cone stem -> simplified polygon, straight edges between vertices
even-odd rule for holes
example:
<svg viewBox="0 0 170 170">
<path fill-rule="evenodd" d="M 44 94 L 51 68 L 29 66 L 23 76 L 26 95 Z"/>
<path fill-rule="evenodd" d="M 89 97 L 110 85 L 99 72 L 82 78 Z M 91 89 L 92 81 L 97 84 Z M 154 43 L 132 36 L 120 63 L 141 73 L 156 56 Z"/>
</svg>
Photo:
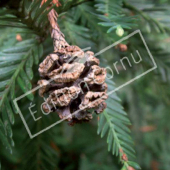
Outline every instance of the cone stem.
<svg viewBox="0 0 170 170">
<path fill-rule="evenodd" d="M 51 32 L 51 36 L 53 39 L 54 50 L 56 53 L 59 49 L 64 48 L 68 46 L 69 46 L 69 45 L 65 39 L 65 37 L 63 33 L 61 32 L 57 22 L 58 15 L 56 11 L 53 8 L 48 14 L 48 18 L 52 29 Z"/>
</svg>

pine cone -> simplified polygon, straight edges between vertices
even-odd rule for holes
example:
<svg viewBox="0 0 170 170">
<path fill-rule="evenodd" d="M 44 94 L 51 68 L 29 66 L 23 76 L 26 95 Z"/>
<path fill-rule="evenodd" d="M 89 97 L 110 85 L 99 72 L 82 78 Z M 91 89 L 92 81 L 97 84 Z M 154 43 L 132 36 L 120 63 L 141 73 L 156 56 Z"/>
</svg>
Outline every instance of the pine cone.
<svg viewBox="0 0 170 170">
<path fill-rule="evenodd" d="M 57 15 L 54 10 L 49 13 L 49 20 L 51 24 L 53 29 L 51 34 L 54 39 L 54 52 L 46 57 L 43 62 L 39 66 L 39 72 L 42 79 L 37 83 L 42 86 L 39 90 L 39 96 L 43 97 L 47 96 L 46 102 L 43 106 L 43 111 L 48 113 L 49 111 L 57 112 L 60 118 L 69 121 L 70 126 L 76 123 L 84 121 L 88 121 L 92 119 L 92 113 L 94 112 L 97 114 L 101 113 L 106 107 L 105 101 L 107 98 L 106 90 L 107 92 L 107 84 L 105 83 L 106 73 L 106 69 L 99 67 L 99 60 L 95 57 L 93 52 L 89 51 L 85 52 L 81 50 L 78 46 L 70 46 L 65 40 L 64 36 L 60 30 L 56 22 Z"/>
<path fill-rule="evenodd" d="M 72 123 L 82 121 L 87 121 L 92 119 L 92 110 L 98 114 L 102 112 L 106 107 L 106 103 L 104 102 L 107 98 L 106 92 L 107 90 L 107 86 L 104 82 L 106 77 L 106 69 L 99 67 L 99 59 L 95 58 L 93 53 L 89 51 L 84 53 L 79 47 L 75 46 L 69 46 L 67 47 L 47 56 L 43 62 L 39 65 L 39 71 L 40 75 L 43 79 L 37 83 L 42 86 L 39 91 L 39 95 L 43 98 L 46 93 L 49 96 L 46 101 L 49 107 L 47 105 L 43 105 L 43 109 L 45 112 L 49 112 L 49 109 L 56 111 L 61 119 L 65 118 Z M 72 115 L 75 111 L 79 111 L 77 113 Z"/>
</svg>

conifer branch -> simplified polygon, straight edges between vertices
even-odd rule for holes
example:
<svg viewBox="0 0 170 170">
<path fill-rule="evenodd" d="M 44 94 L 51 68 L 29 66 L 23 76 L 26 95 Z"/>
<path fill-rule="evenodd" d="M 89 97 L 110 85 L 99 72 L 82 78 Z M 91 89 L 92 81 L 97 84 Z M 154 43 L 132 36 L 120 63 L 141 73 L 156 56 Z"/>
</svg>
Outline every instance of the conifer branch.
<svg viewBox="0 0 170 170">
<path fill-rule="evenodd" d="M 88 2 L 92 1 L 91 2 L 95 0 L 83 0 L 85 1 L 81 1 L 75 4 L 71 5 L 71 8 L 75 7 L 84 3 Z"/>
<path fill-rule="evenodd" d="M 123 3 L 123 7 L 128 9 L 132 11 L 141 15 L 146 21 L 150 22 L 154 22 L 160 30 L 164 33 L 165 33 L 165 29 L 167 31 L 170 31 L 170 28 L 168 27 L 167 27 L 158 21 L 158 20 L 151 17 L 144 12 L 146 10 L 142 10 L 144 11 L 138 9 L 132 5 L 124 1 Z"/>
</svg>

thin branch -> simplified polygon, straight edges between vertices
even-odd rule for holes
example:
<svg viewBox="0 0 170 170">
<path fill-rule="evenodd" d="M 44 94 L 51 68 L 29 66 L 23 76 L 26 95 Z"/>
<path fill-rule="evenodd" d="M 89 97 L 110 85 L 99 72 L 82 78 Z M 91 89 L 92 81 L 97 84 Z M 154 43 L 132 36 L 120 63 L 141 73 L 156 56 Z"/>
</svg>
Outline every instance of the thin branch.
<svg viewBox="0 0 170 170">
<path fill-rule="evenodd" d="M 159 22 L 158 20 L 151 17 L 145 13 L 141 10 L 138 9 L 130 4 L 129 4 L 125 2 L 123 2 L 123 7 L 135 12 L 140 14 L 143 18 L 149 22 L 154 22 L 160 30 L 161 30 L 164 34 L 165 30 L 170 31 L 170 28 Z"/>
<path fill-rule="evenodd" d="M 71 8 L 75 7 L 79 5 L 87 2 L 93 1 L 95 0 L 83 0 L 85 1 L 81 1 L 75 4 L 71 5 Z"/>
<path fill-rule="evenodd" d="M 169 9 L 162 7 L 155 7 L 151 8 L 146 8 L 141 10 L 144 11 L 148 12 L 149 10 L 149 12 L 152 11 L 167 11 Z"/>
</svg>

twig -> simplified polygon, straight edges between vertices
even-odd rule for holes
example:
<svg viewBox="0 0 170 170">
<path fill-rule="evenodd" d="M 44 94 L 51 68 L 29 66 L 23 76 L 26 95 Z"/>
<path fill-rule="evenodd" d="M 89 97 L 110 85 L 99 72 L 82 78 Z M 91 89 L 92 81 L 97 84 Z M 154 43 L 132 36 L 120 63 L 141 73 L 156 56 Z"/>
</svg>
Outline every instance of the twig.
<svg viewBox="0 0 170 170">
<path fill-rule="evenodd" d="M 155 23 L 160 30 L 161 30 L 164 34 L 165 30 L 170 31 L 170 28 L 168 27 L 167 27 L 161 23 L 157 20 L 144 13 L 142 10 L 140 10 L 133 6 L 125 2 L 123 2 L 123 7 L 135 12 L 140 14 L 143 18 L 149 22 L 151 22 L 151 21 Z"/>
<path fill-rule="evenodd" d="M 75 4 L 71 5 L 71 8 L 75 7 L 83 3 L 90 2 L 91 1 L 95 1 L 93 0 L 83 0 L 85 1 L 81 1 Z"/>
</svg>

